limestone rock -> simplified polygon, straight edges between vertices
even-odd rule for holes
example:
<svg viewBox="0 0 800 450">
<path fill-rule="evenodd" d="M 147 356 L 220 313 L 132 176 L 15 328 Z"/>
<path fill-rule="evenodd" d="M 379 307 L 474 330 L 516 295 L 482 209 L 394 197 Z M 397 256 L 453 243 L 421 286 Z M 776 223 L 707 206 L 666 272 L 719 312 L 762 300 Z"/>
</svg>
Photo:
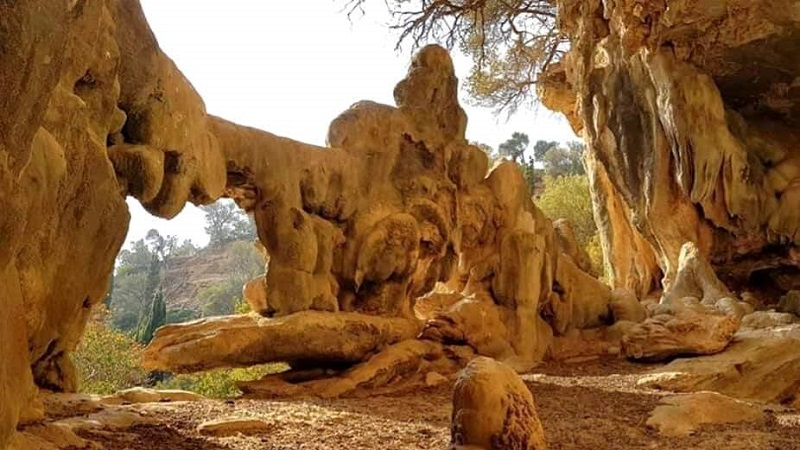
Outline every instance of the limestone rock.
<svg viewBox="0 0 800 450">
<path fill-rule="evenodd" d="M 788 292 L 780 298 L 780 301 L 778 305 L 778 311 L 786 313 L 790 313 L 796 316 L 800 316 L 800 291 L 794 290 Z"/>
<path fill-rule="evenodd" d="M 95 443 L 86 440 L 78 436 L 68 427 L 64 425 L 56 423 L 44 423 L 25 427 L 24 431 L 16 433 L 12 438 L 8 450 L 99 450 L 103 448 Z"/>
<path fill-rule="evenodd" d="M 238 435 L 251 435 L 267 433 L 273 429 L 273 425 L 261 419 L 251 418 L 232 418 L 228 419 L 218 419 L 201 423 L 196 429 L 200 434 L 208 436 L 223 437 Z"/>
<path fill-rule="evenodd" d="M 105 406 L 101 401 L 101 397 L 97 395 L 70 393 L 42 393 L 40 396 L 46 412 L 48 416 L 57 417 L 61 417 L 71 415 L 86 415 L 97 412 L 105 408 Z"/>
<path fill-rule="evenodd" d="M 593 276 L 597 277 L 597 271 L 593 267 L 590 259 L 586 251 L 582 246 L 578 244 L 575 234 L 569 221 L 565 219 L 558 219 L 553 222 L 553 225 L 559 247 L 561 251 L 570 257 L 579 268 Z"/>
<path fill-rule="evenodd" d="M 798 179 L 800 175 L 793 118 L 800 107 L 800 94 L 792 86 L 799 70 L 788 49 L 797 45 L 799 27 L 794 2 L 787 0 L 768 2 L 725 1 L 707 2 L 672 0 L 661 2 L 618 1 L 586 3 L 573 0 L 558 0 L 558 28 L 570 41 L 569 52 L 538 78 L 540 96 L 547 106 L 562 112 L 587 141 L 586 160 L 609 278 L 613 286 L 630 288 L 640 297 L 658 285 L 663 273 L 665 288 L 676 280 L 682 244 L 695 241 L 702 259 L 715 261 L 729 283 L 745 289 L 756 288 L 761 280 L 787 275 L 795 264 L 790 253 L 796 252 L 800 226 Z"/>
<path fill-rule="evenodd" d="M 794 315 L 790 313 L 783 313 L 772 311 L 756 311 L 744 316 L 742 319 L 742 328 L 759 329 L 773 328 L 778 327 L 785 326 L 800 322 L 800 320 Z"/>
<path fill-rule="evenodd" d="M 745 422 L 763 422 L 766 418 L 760 406 L 738 400 L 713 392 L 697 392 L 697 393 L 677 395 L 663 398 L 647 420 L 647 425 L 657 429 L 662 435 L 671 436 L 687 436 L 705 424 L 721 424 Z"/>
<path fill-rule="evenodd" d="M 72 417 L 54 422 L 57 425 L 66 427 L 73 431 L 90 430 L 107 430 L 122 431 L 138 425 L 150 425 L 158 423 L 157 418 L 129 409 L 114 408 L 105 410 L 85 416 Z"/>
<path fill-rule="evenodd" d="M 252 310 L 262 315 L 269 316 L 269 309 L 267 301 L 267 293 L 266 280 L 264 276 L 260 276 L 249 281 L 243 288 L 243 296 Z"/>
<path fill-rule="evenodd" d="M 436 372 L 430 372 L 425 375 L 425 385 L 429 387 L 433 387 L 447 382 L 448 378 Z"/>
<path fill-rule="evenodd" d="M 33 397 L 34 385 L 62 392 L 76 389 L 75 372 L 68 355 L 76 348 L 92 307 L 104 299 L 116 256 L 125 238 L 129 217 L 124 198 L 127 193 L 140 196 L 150 211 L 165 217 L 175 216 L 188 199 L 200 203 L 217 199 L 225 185 L 225 159 L 207 128 L 207 118 L 201 98 L 157 45 L 137 1 L 48 2 L 25 0 L 0 6 L 0 41 L 6 43 L 0 51 L 0 88 L 6 93 L 0 103 L 0 260 L 0 297 L 5 298 L 0 326 L 0 445 L 4 446 L 21 410 Z"/>
<path fill-rule="evenodd" d="M 189 372 L 219 367 L 232 367 L 252 365 L 270 362 L 287 362 L 350 363 L 359 362 L 383 347 L 416 336 L 420 327 L 415 321 L 399 318 L 386 318 L 353 313 L 332 314 L 315 311 L 307 311 L 273 319 L 249 315 L 213 317 L 178 325 L 168 325 L 159 329 L 153 340 L 145 350 L 144 365 L 151 370 L 170 370 L 176 372 Z"/>
<path fill-rule="evenodd" d="M 117 392 L 111 395 L 105 396 L 100 400 L 103 404 L 114 405 L 144 403 L 166 402 L 187 401 L 198 401 L 204 399 L 203 396 L 192 392 L 180 390 L 158 390 L 139 387 L 135 387 Z"/>
<path fill-rule="evenodd" d="M 733 316 L 699 314 L 686 312 L 678 315 L 662 315 L 656 316 L 634 327 L 623 336 L 622 343 L 622 351 L 628 358 L 652 361 L 664 360 L 675 356 L 698 355 L 704 355 L 718 353 L 725 349 L 738 329 L 740 324 L 739 320 Z"/>
<path fill-rule="evenodd" d="M 726 351 L 715 355 L 686 359 L 678 359 L 654 372 L 652 376 L 642 380 L 642 384 L 651 387 L 681 392 L 714 391 L 736 398 L 764 402 L 793 404 L 800 395 L 800 356 L 796 350 L 800 342 L 800 328 L 794 326 L 780 330 L 763 330 L 740 332 L 736 339 Z"/>
<path fill-rule="evenodd" d="M 313 396 L 327 398 L 364 395 L 364 392 L 376 394 L 413 389 L 434 385 L 447 381 L 441 373 L 451 374 L 459 370 L 466 362 L 439 343 L 425 340 L 409 339 L 387 347 L 364 362 L 344 370 L 327 370 L 291 371 L 279 374 L 268 375 L 259 380 L 240 382 L 236 386 L 249 398 L 272 398 L 306 396 Z"/>
<path fill-rule="evenodd" d="M 616 289 L 612 291 L 610 305 L 612 314 L 615 322 L 620 321 L 627 321 L 635 323 L 643 322 L 647 317 L 647 312 L 638 300 L 633 292 L 626 289 Z"/>
<path fill-rule="evenodd" d="M 473 360 L 461 373 L 456 382 L 453 395 L 453 409 L 451 427 L 451 449 L 484 449 L 511 448 L 533 450 L 547 449 L 543 430 L 536 411 L 533 396 L 521 379 L 510 367 L 486 357 L 480 357 Z"/>
</svg>

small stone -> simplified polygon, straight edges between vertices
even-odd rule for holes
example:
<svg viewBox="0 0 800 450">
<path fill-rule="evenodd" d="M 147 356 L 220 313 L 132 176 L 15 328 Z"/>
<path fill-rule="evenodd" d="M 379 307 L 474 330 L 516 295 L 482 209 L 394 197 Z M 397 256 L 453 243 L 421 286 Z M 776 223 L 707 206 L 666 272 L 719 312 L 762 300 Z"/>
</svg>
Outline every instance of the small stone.
<svg viewBox="0 0 800 450">
<path fill-rule="evenodd" d="M 273 429 L 272 425 L 264 420 L 251 418 L 231 418 L 229 419 L 220 419 L 209 421 L 202 423 L 197 427 L 197 431 L 202 435 L 219 437 L 232 436 L 239 434 L 246 435 L 252 435 L 266 433 Z"/>
<path fill-rule="evenodd" d="M 428 372 L 425 377 L 425 385 L 429 387 L 437 386 L 447 382 L 448 378 L 436 372 Z"/>
</svg>

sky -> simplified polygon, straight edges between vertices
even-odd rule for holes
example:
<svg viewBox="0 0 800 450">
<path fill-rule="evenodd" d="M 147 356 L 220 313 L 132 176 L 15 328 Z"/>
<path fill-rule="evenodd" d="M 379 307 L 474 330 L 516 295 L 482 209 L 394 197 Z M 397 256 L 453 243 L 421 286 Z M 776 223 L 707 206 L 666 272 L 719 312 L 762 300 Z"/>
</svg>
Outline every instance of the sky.
<svg viewBox="0 0 800 450">
<path fill-rule="evenodd" d="M 324 145 L 329 122 L 358 100 L 371 100 L 391 104 L 394 85 L 405 75 L 411 56 L 410 47 L 395 51 L 397 34 L 387 27 L 391 20 L 382 1 L 373 0 L 365 15 L 349 19 L 343 10 L 346 0 L 141 0 L 148 21 L 161 47 L 174 61 L 204 99 L 208 112 L 236 122 L 316 145 Z M 496 147 L 517 131 L 527 133 L 532 140 L 565 141 L 577 139 L 564 118 L 542 107 L 518 112 L 509 119 L 506 115 L 496 116 L 491 109 L 470 106 L 466 94 L 462 93 L 461 102 L 469 118 L 466 138 Z M 132 218 L 126 243 L 143 238 L 149 229 L 191 240 L 197 245 L 205 245 L 208 240 L 203 229 L 204 213 L 189 203 L 177 217 L 169 221 L 151 216 L 131 197 L 128 202 Z M 470 61 L 462 55 L 453 54 L 456 76 L 467 76 Z"/>
</svg>

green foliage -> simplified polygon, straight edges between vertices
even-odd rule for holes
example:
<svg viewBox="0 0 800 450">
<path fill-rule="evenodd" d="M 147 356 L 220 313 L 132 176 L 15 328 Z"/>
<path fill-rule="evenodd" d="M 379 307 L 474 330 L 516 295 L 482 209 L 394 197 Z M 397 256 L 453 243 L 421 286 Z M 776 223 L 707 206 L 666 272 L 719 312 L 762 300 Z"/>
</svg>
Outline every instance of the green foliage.
<svg viewBox="0 0 800 450">
<path fill-rule="evenodd" d="M 233 202 L 229 201 L 219 201 L 209 205 L 202 207 L 205 213 L 206 224 L 205 231 L 209 235 L 210 241 L 209 245 L 213 247 L 219 246 L 226 243 L 241 240 L 252 240 L 256 238 L 255 228 L 250 217 L 241 212 Z"/>
<path fill-rule="evenodd" d="M 166 324 L 181 323 L 191 321 L 199 318 L 201 316 L 196 312 L 189 309 L 168 309 L 167 312 Z"/>
<path fill-rule="evenodd" d="M 197 294 L 198 300 L 202 306 L 204 316 L 212 316 L 233 314 L 238 301 L 241 296 L 243 284 L 236 280 L 230 279 L 220 283 L 214 284 L 199 290 Z"/>
<path fill-rule="evenodd" d="M 597 230 L 593 215 L 588 179 L 585 175 L 571 175 L 554 178 L 545 175 L 545 190 L 536 202 L 540 209 L 550 218 L 554 220 L 560 218 L 567 219 L 571 223 L 578 243 L 585 248 Z"/>
<path fill-rule="evenodd" d="M 81 392 L 104 394 L 109 394 L 120 390 L 140 385 L 146 380 L 146 372 L 140 367 L 141 347 L 135 341 L 124 334 L 111 328 L 106 323 L 102 312 L 88 323 L 80 345 L 73 355 L 73 359 L 79 374 Z"/>
<path fill-rule="evenodd" d="M 552 177 L 556 177 L 572 175 L 581 175 L 585 174 L 582 158 L 584 149 L 584 145 L 579 142 L 573 141 L 567 143 L 567 147 L 555 146 L 550 147 L 545 153 L 542 160 L 545 170 L 546 175 Z"/>
<path fill-rule="evenodd" d="M 167 319 L 167 311 L 163 293 L 163 289 L 159 288 L 154 297 L 151 303 L 151 307 L 148 313 L 140 323 L 137 332 L 137 341 L 144 345 L 148 344 L 152 339 L 154 334 L 157 329 L 165 324 Z"/>
<path fill-rule="evenodd" d="M 533 157 L 536 161 L 541 162 L 543 161 L 548 151 L 559 146 L 559 143 L 555 141 L 547 141 L 539 140 L 534 144 L 533 151 Z"/>
<path fill-rule="evenodd" d="M 593 267 L 601 273 L 605 272 L 604 271 L 604 262 L 602 250 L 602 246 L 600 240 L 600 236 L 597 231 L 590 239 L 585 248 Z"/>
<path fill-rule="evenodd" d="M 500 156 L 505 157 L 517 163 L 522 163 L 524 160 L 524 153 L 529 144 L 529 138 L 527 134 L 518 132 L 514 132 L 508 140 L 500 144 L 498 148 L 498 152 Z"/>
<path fill-rule="evenodd" d="M 177 375 L 157 384 L 155 389 L 178 389 L 192 391 L 211 398 L 228 398 L 237 396 L 241 394 L 236 385 L 236 381 L 246 381 L 258 379 L 266 375 L 277 373 L 287 370 L 288 366 L 284 364 L 266 364 L 246 368 L 220 369 L 194 374 Z"/>
</svg>

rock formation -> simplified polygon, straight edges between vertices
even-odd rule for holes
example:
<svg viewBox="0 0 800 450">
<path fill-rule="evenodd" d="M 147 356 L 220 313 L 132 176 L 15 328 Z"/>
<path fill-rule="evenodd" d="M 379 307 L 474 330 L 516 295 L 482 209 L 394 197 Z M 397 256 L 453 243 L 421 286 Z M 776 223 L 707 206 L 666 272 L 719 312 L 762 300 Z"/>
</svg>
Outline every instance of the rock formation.
<svg viewBox="0 0 800 450">
<path fill-rule="evenodd" d="M 451 430 L 451 450 L 481 449 L 485 450 L 498 449 L 542 450 L 547 448 L 543 430 L 537 414 L 533 396 L 521 379 L 510 367 L 489 358 L 481 357 L 474 359 L 460 374 L 454 388 Z"/>
<path fill-rule="evenodd" d="M 149 211 L 166 218 L 176 215 L 187 200 L 200 203 L 214 200 L 222 193 L 225 183 L 225 159 L 209 130 L 202 100 L 169 59 L 158 48 L 137 1 L 24 0 L 0 4 L 0 86 L 4 93 L 0 102 L 0 241 L 0 298 L 4 298 L 0 324 L 0 446 L 4 446 L 22 407 L 31 403 L 35 385 L 56 390 L 74 390 L 77 384 L 69 355 L 78 342 L 92 306 L 104 299 L 115 257 L 123 242 L 129 218 L 124 199 L 127 194 L 137 195 Z"/>
<path fill-rule="evenodd" d="M 632 359 L 653 360 L 663 360 L 674 356 L 717 353 L 725 349 L 739 328 L 744 309 L 723 284 L 719 281 L 709 263 L 703 260 L 697 247 L 692 243 L 685 243 L 681 250 L 678 269 L 675 279 L 663 295 L 658 305 L 653 308 L 652 317 L 626 331 L 622 339 L 622 349 L 624 354 Z"/>
<path fill-rule="evenodd" d="M 734 290 L 749 289 L 775 301 L 783 293 L 797 286 L 797 245 L 800 241 L 800 159 L 796 121 L 800 100 L 796 50 L 800 28 L 800 11 L 794 0 L 755 2 L 744 0 L 693 1 L 673 0 L 659 2 L 558 0 L 558 28 L 572 42 L 569 52 L 540 79 L 540 96 L 548 107 L 565 113 L 575 131 L 586 137 L 588 169 L 609 279 L 614 287 L 628 287 L 640 298 L 659 285 L 668 286 L 677 276 L 681 246 L 686 242 L 696 243 L 702 259 L 713 262 L 722 280 Z"/>
<path fill-rule="evenodd" d="M 395 88 L 396 107 L 359 102 L 331 123 L 327 148 L 319 148 L 208 116 L 198 94 L 156 43 L 137 1 L 22 0 L 0 5 L 0 86 L 5 94 L 0 102 L 0 293 L 5 300 L 0 329 L 0 448 L 6 443 L 20 416 L 34 414 L 36 386 L 59 391 L 74 391 L 77 381 L 69 358 L 93 306 L 104 298 L 114 259 L 124 239 L 129 218 L 124 199 L 133 195 L 150 213 L 170 219 L 189 201 L 202 205 L 227 195 L 255 217 L 260 239 L 271 257 L 267 276 L 248 285 L 248 298 L 266 318 L 215 319 L 162 330 L 152 347 L 165 350 L 150 365 L 189 371 L 222 365 L 240 365 L 276 359 L 292 361 L 299 368 L 324 362 L 404 361 L 405 340 L 412 339 L 423 324 L 414 315 L 414 302 L 442 281 L 459 297 L 447 311 L 433 311 L 423 348 L 411 344 L 411 355 L 446 355 L 442 359 L 462 365 L 471 350 L 503 358 L 523 370 L 542 358 L 552 334 L 610 322 L 610 291 L 583 270 L 582 256 L 558 244 L 552 224 L 531 202 L 522 176 L 512 163 L 503 164 L 488 173 L 488 156 L 465 140 L 466 118 L 457 101 L 457 83 L 447 51 L 432 45 L 416 55 L 406 78 Z M 299 319 L 325 316 L 319 326 L 354 344 L 342 351 L 330 342 L 318 349 L 297 325 Z M 283 351 L 261 353 L 275 336 L 294 340 Z M 375 360 L 374 352 L 394 344 L 403 350 Z M 473 314 L 487 313 L 494 321 L 481 324 Z M 240 340 L 220 340 L 235 330 Z M 357 376 L 371 378 L 369 364 Z M 206 357 L 192 361 L 190 351 Z"/>
<path fill-rule="evenodd" d="M 449 55 L 439 46 L 424 47 L 414 58 L 407 76 L 394 90 L 397 107 L 359 101 L 330 124 L 327 148 L 319 148 L 213 118 L 210 126 L 228 160 L 228 181 L 225 193 L 255 217 L 259 237 L 271 259 L 266 276 L 252 281 L 245 290 L 249 302 L 268 318 L 220 318 L 165 327 L 158 332 L 145 355 L 150 369 L 183 371 L 281 361 L 288 362 L 307 374 L 307 368 L 335 366 L 350 386 L 376 384 L 373 374 L 384 371 L 404 376 L 418 362 L 447 354 L 443 346 L 467 346 L 477 353 L 507 361 L 520 371 L 531 367 L 543 357 L 554 334 L 611 323 L 610 289 L 580 268 L 588 263 L 578 250 L 566 224 L 557 238 L 553 225 L 532 202 L 521 172 L 513 163 L 503 163 L 488 172 L 488 156 L 465 140 L 466 118 L 457 101 L 457 82 Z M 438 282 L 448 286 L 452 294 L 439 311 L 426 305 L 427 320 L 420 337 L 438 344 L 411 345 L 411 353 L 390 347 L 386 356 L 372 354 L 403 340 L 416 338 L 422 325 L 415 311 L 417 299 L 429 293 Z M 279 376 L 323 396 L 342 390 L 295 373 Z M 261 383 L 245 385 L 247 392 L 263 394 L 277 382 L 275 376 Z M 363 369 L 348 367 L 357 362 L 367 362 Z M 281 393 L 295 391 L 279 383 Z"/>
<path fill-rule="evenodd" d="M 646 386 L 680 392 L 714 391 L 737 398 L 768 403 L 782 403 L 796 408 L 800 407 L 800 355 L 797 350 L 800 340 L 800 327 L 792 325 L 775 329 L 761 330 L 747 330 L 739 333 L 727 351 L 716 355 L 687 359 L 679 359 L 659 369 L 650 377 L 642 381 Z"/>
</svg>

